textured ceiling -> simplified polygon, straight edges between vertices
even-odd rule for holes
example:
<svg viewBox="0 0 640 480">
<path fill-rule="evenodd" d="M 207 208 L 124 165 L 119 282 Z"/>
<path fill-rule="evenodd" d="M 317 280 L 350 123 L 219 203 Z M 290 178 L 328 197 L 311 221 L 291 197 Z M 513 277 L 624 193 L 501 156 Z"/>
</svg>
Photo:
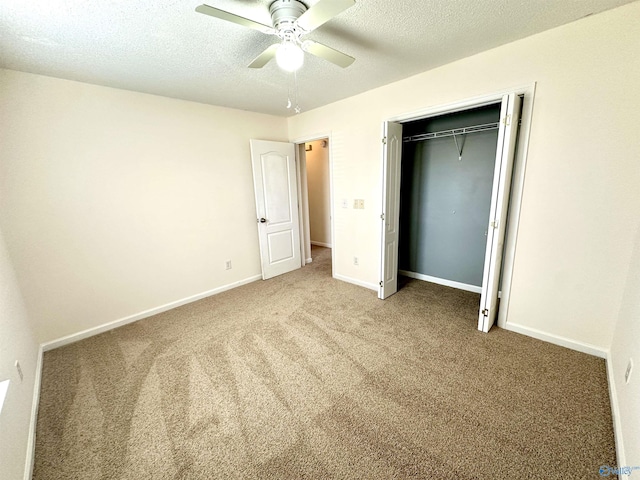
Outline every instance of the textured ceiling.
<svg viewBox="0 0 640 480">
<path fill-rule="evenodd" d="M 245 66 L 278 38 L 194 12 L 195 7 L 203 3 L 270 25 L 267 0 L 2 0 L 0 4 L 0 67 L 206 103 L 283 116 L 292 115 L 293 111 L 286 108 L 288 90 L 293 90 L 293 76 L 280 71 L 273 60 L 263 69 L 250 69 Z M 632 1 L 624 0 L 358 0 L 357 4 L 311 33 L 308 37 L 354 56 L 357 61 L 345 70 L 306 53 L 304 67 L 297 74 L 299 102 L 303 112 L 453 61 Z M 310 7 L 318 0 L 302 0 Z"/>
</svg>

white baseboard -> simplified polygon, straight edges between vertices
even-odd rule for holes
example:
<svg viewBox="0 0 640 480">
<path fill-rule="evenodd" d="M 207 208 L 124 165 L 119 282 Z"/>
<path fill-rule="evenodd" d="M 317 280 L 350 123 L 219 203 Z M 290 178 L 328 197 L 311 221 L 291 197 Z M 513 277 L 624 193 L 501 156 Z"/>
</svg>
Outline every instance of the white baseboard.
<svg viewBox="0 0 640 480">
<path fill-rule="evenodd" d="M 606 362 L 607 376 L 611 408 L 615 441 L 617 464 L 618 467 L 622 467 L 627 466 L 623 442 L 622 430 L 616 386 L 613 368 L 613 362 L 611 356 L 611 352 L 610 350 L 606 352 Z M 625 476 L 625 478 L 630 478 L 630 476 Z"/>
<path fill-rule="evenodd" d="M 337 274 L 333 274 L 333 278 L 349 283 L 357 285 L 371 290 L 378 291 L 379 286 L 377 284 L 373 284 L 368 282 L 366 282 L 349 277 Z"/>
<path fill-rule="evenodd" d="M 577 351 L 595 356 L 601 358 L 606 359 L 608 350 L 597 346 L 582 342 L 577 341 L 545 332 L 533 328 L 515 324 L 508 322 L 502 328 L 550 343 L 568 348 Z"/>
<path fill-rule="evenodd" d="M 412 278 L 429 282 L 459 289 L 476 293 L 482 293 L 482 287 L 471 285 L 449 280 L 443 279 L 409 271 L 403 270 L 399 270 L 399 274 Z"/>
<path fill-rule="evenodd" d="M 245 279 L 176 301 L 157 307 L 120 319 L 110 322 L 48 342 L 43 343 L 41 346 L 44 352 L 96 335 L 119 327 L 175 308 L 240 286 L 262 279 L 262 275 L 257 275 Z"/>
<path fill-rule="evenodd" d="M 38 356 L 36 366 L 34 381 L 34 388 L 31 412 L 29 432 L 24 473 L 24 480 L 30 480 L 32 479 L 35 456 L 35 443 L 37 419 L 41 385 L 43 354 L 42 344 L 38 349 Z"/>
<path fill-rule="evenodd" d="M 312 241 L 310 241 L 311 246 L 312 245 L 329 248 L 332 248 L 332 245 L 327 243 Z"/>
</svg>

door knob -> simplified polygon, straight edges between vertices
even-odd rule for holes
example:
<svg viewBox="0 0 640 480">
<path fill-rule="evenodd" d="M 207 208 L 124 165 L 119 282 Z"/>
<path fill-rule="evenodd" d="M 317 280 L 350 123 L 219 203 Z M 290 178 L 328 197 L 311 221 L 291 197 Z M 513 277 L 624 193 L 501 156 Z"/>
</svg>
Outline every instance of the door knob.
<svg viewBox="0 0 640 480">
<path fill-rule="evenodd" d="M 259 221 L 261 223 L 266 223 L 267 220 L 264 218 L 260 218 Z"/>
</svg>

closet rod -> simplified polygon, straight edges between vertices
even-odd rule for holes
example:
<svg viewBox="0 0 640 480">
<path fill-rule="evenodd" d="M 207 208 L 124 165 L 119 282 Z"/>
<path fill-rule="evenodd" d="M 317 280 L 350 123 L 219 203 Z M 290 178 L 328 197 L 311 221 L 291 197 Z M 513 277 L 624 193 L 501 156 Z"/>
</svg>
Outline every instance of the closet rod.
<svg viewBox="0 0 640 480">
<path fill-rule="evenodd" d="M 452 136 L 491 130 L 499 128 L 499 121 L 494 123 L 491 123 L 479 125 L 441 131 L 415 135 L 406 137 L 403 138 L 403 142 L 410 142 L 428 140 L 436 138 L 442 138 Z"/>
</svg>

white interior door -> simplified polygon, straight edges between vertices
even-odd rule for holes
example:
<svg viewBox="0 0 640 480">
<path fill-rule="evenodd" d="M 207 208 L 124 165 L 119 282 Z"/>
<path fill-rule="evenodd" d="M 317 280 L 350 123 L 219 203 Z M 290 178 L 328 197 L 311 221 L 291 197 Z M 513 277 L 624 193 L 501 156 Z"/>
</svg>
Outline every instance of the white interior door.
<svg viewBox="0 0 640 480">
<path fill-rule="evenodd" d="M 398 245 L 399 223 L 400 186 L 401 172 L 402 134 L 402 125 L 394 122 L 384 122 L 384 135 L 385 143 L 383 151 L 383 211 L 381 216 L 382 222 L 382 250 L 379 298 L 384 299 L 397 292 L 398 286 Z"/>
<path fill-rule="evenodd" d="M 479 314 L 478 329 L 487 333 L 494 323 L 497 316 L 497 308 L 498 292 L 502 260 L 503 245 L 507 226 L 506 221 L 515 151 L 516 138 L 518 129 L 521 100 L 516 94 L 510 94 L 503 97 L 501 106 L 500 123 L 496 156 L 485 258 L 480 308 Z"/>
<path fill-rule="evenodd" d="M 250 140 L 259 238 L 263 279 L 268 279 L 301 267 L 300 235 L 299 226 L 297 184 L 295 162 L 295 145 L 288 143 L 257 140 Z"/>
</svg>

